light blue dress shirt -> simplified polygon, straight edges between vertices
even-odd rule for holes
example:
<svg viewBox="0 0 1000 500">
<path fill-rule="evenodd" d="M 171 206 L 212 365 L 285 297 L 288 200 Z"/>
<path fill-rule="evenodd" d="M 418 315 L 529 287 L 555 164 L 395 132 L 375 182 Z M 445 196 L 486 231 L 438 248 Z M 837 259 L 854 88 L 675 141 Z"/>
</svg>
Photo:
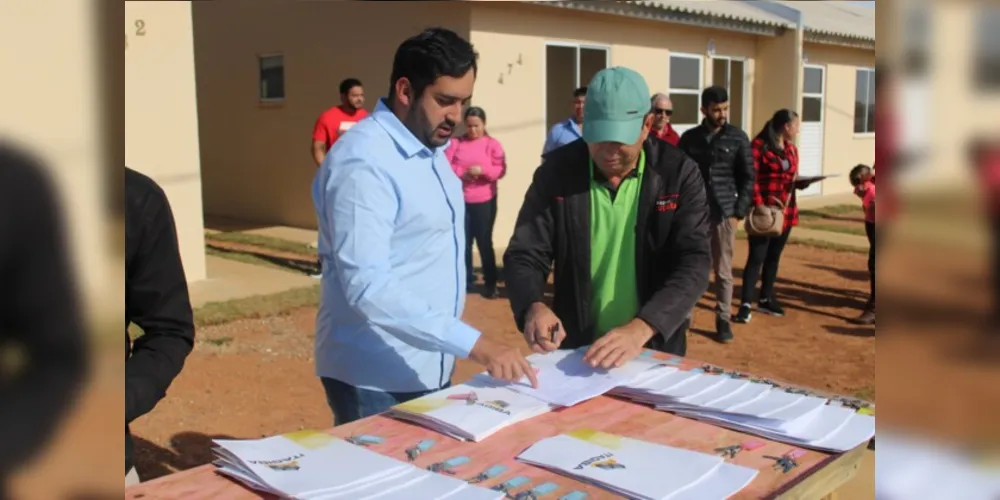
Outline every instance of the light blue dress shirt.
<svg viewBox="0 0 1000 500">
<path fill-rule="evenodd" d="M 322 296 L 317 321 L 315 351 L 317 375 L 365 389 L 387 392 L 413 392 L 436 390 L 450 382 L 456 357 L 467 358 L 481 333 L 461 321 L 466 291 L 464 208 L 462 184 L 452 170 L 442 147 L 432 150 L 423 145 L 381 100 L 370 117 L 358 123 L 334 145 L 323 163 L 313 185 L 313 196 L 319 222 L 321 257 L 323 261 Z"/>
<path fill-rule="evenodd" d="M 582 137 L 581 131 L 573 118 L 570 118 L 565 121 L 556 124 L 550 131 L 547 137 L 543 151 L 544 155 L 567 144 L 574 142 Z"/>
</svg>

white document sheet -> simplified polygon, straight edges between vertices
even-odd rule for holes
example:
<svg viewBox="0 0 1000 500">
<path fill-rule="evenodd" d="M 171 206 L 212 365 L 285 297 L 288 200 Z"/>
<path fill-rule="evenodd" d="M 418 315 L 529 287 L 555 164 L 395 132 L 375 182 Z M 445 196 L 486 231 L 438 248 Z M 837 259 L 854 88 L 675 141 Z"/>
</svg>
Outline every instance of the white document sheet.
<svg viewBox="0 0 1000 500">
<path fill-rule="evenodd" d="M 405 468 L 406 464 L 339 439 L 331 439 L 318 446 L 308 447 L 281 436 L 261 440 L 249 441 L 233 441 L 219 440 L 214 442 L 239 460 L 244 467 L 264 484 L 287 495 L 292 496 L 349 487 L 369 481 L 374 477 L 385 475 L 395 469 Z"/>
<path fill-rule="evenodd" d="M 562 435 L 540 441 L 519 456 L 518 460 L 561 473 L 605 488 L 631 498 L 664 499 L 693 487 L 724 465 L 721 457 L 655 444 L 593 431 L 578 431 L 570 435 Z M 735 482 L 715 486 L 724 489 L 732 488 L 737 491 L 746 485 L 743 481 L 746 475 L 739 475 L 739 485 Z M 731 480 L 724 477 L 719 478 L 723 481 Z"/>
<path fill-rule="evenodd" d="M 667 497 L 668 500 L 691 500 L 726 499 L 734 495 L 751 484 L 760 472 L 757 470 L 728 463 L 723 463 L 720 467 L 692 486 Z"/>
<path fill-rule="evenodd" d="M 534 397 L 517 392 L 487 376 L 478 376 L 465 383 L 398 405 L 389 411 L 390 416 L 414 422 L 434 430 L 463 440 L 480 441 L 507 427 L 550 411 L 553 406 Z"/>
<path fill-rule="evenodd" d="M 528 358 L 538 370 L 537 374 L 539 386 L 536 390 L 525 379 L 520 383 L 508 385 L 511 389 L 558 406 L 571 406 L 601 396 L 617 387 L 628 383 L 648 370 L 663 363 L 647 358 L 638 358 L 621 367 L 608 370 L 594 368 L 582 360 L 586 350 L 564 350 L 545 355 L 534 355 Z"/>
</svg>

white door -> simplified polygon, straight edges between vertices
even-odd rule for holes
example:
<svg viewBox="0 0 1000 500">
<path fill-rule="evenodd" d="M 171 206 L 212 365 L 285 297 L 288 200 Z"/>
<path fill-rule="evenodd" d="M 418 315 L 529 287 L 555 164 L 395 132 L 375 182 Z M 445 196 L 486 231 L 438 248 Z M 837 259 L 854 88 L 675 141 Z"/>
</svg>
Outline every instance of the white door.
<svg viewBox="0 0 1000 500">
<path fill-rule="evenodd" d="M 824 117 L 825 107 L 825 69 L 821 66 L 804 66 L 804 91 L 800 117 L 801 125 L 799 143 L 800 165 L 800 176 L 818 176 L 823 174 Z M 799 191 L 799 196 L 813 196 L 822 194 L 822 183 L 815 183 L 805 190 Z"/>
</svg>

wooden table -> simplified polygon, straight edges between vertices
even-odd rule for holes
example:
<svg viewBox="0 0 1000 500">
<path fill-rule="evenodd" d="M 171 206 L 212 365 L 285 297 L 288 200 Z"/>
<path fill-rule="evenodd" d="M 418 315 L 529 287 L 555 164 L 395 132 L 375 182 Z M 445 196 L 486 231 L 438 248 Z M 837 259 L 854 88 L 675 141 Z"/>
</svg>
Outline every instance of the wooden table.
<svg viewBox="0 0 1000 500">
<path fill-rule="evenodd" d="M 457 478 L 470 479 L 494 465 L 505 465 L 509 470 L 504 474 L 480 485 L 492 487 L 516 476 L 527 476 L 532 482 L 512 493 L 526 491 L 543 482 L 554 482 L 561 488 L 545 498 L 557 499 L 575 490 L 587 492 L 592 499 L 618 497 L 607 491 L 516 461 L 516 456 L 539 440 L 577 429 L 585 428 L 711 454 L 717 449 L 752 441 L 765 443 L 762 448 L 737 454 L 730 462 L 761 471 L 753 483 L 733 498 L 742 499 L 774 498 L 809 500 L 834 496 L 836 490 L 856 474 L 868 444 L 839 455 L 808 451 L 797 460 L 799 466 L 787 473 L 775 469 L 775 461 L 764 456 L 780 456 L 792 451 L 795 447 L 661 412 L 648 407 L 610 397 L 601 397 L 576 406 L 549 413 L 504 430 L 479 443 L 461 442 L 415 425 L 380 416 L 373 417 L 332 429 L 329 434 L 344 438 L 361 435 L 382 437 L 384 443 L 370 447 L 374 451 L 406 461 L 405 450 L 425 439 L 434 439 L 436 444 L 413 463 L 423 468 L 459 455 L 469 457 L 472 461 L 454 471 Z M 126 489 L 125 499 L 158 499 L 223 500 L 268 499 L 272 496 L 253 491 L 216 473 L 214 466 L 208 465 L 167 476 Z M 701 363 L 684 359 L 679 365 L 682 370 L 700 367 Z"/>
</svg>

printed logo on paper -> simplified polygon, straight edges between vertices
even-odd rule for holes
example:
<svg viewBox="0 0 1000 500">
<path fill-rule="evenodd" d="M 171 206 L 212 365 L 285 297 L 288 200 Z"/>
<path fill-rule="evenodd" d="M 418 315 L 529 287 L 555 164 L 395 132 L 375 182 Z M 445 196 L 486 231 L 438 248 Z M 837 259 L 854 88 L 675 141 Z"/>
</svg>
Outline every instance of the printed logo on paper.
<svg viewBox="0 0 1000 500">
<path fill-rule="evenodd" d="M 614 453 L 604 453 L 602 454 L 584 461 L 579 465 L 574 468 L 577 470 L 583 470 L 590 467 L 606 470 L 611 470 L 626 469 L 625 465 L 619 463 L 614 457 Z"/>
<path fill-rule="evenodd" d="M 277 460 L 257 461 L 248 460 L 247 463 L 251 465 L 256 465 L 265 466 L 276 472 L 287 472 L 301 470 L 297 460 L 304 458 L 305 454 L 298 454 L 293 456 Z"/>
<path fill-rule="evenodd" d="M 507 409 L 510 407 L 510 404 L 504 401 L 500 400 L 494 400 L 492 401 L 479 402 L 475 405 L 484 408 L 489 409 L 507 416 L 511 416 L 511 412 Z"/>
</svg>

